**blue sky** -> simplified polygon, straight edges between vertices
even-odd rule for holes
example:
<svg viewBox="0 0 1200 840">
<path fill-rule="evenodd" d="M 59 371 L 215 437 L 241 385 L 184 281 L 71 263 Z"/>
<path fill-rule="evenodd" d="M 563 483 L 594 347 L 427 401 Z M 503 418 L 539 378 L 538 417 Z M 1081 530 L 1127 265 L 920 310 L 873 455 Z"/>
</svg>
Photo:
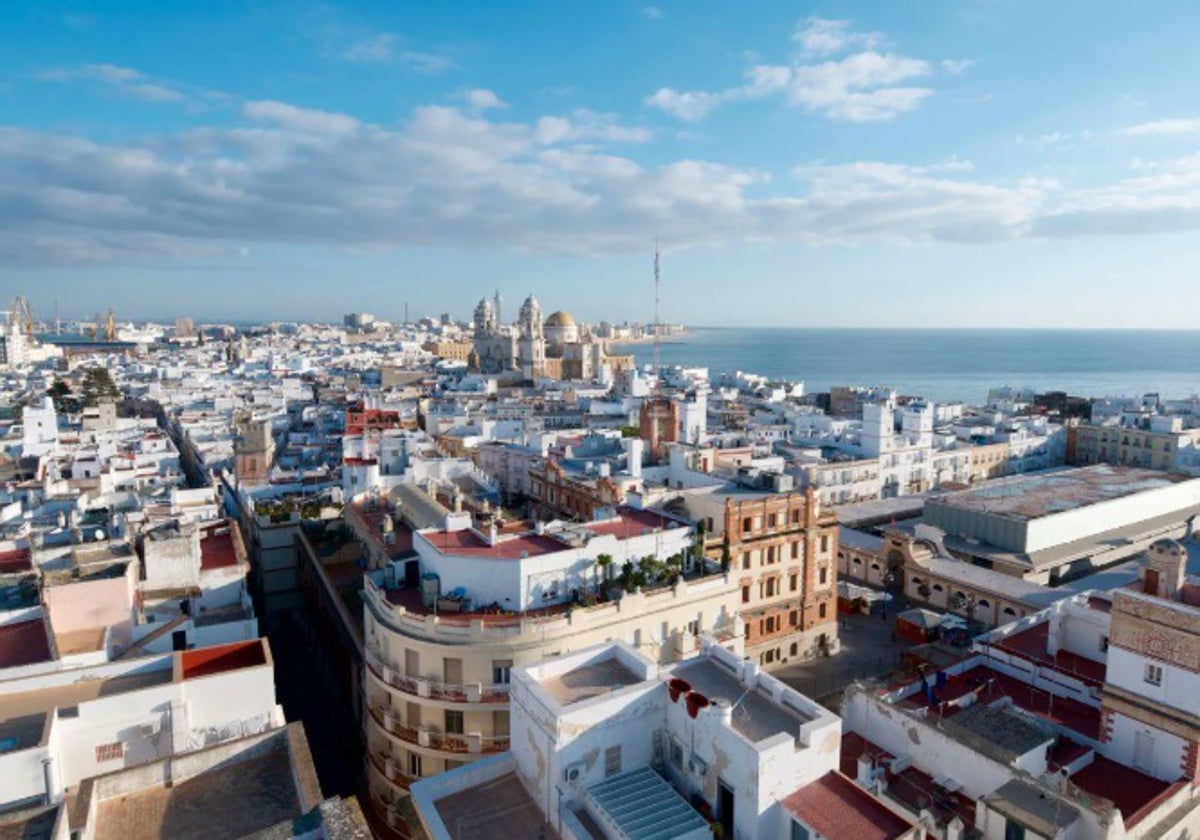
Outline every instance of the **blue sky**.
<svg viewBox="0 0 1200 840">
<path fill-rule="evenodd" d="M 38 313 L 81 316 L 112 306 L 122 318 L 335 319 L 344 311 L 468 314 L 480 295 L 498 286 L 510 301 L 534 291 L 547 309 L 566 308 L 586 319 L 649 319 L 654 239 L 664 247 L 664 317 L 703 325 L 1191 327 L 1200 223 L 1199 7 L 1189 2 L 788 2 L 304 3 L 58 3 L 9 0 L 0 11 L 0 292 L 28 294 Z"/>
</svg>

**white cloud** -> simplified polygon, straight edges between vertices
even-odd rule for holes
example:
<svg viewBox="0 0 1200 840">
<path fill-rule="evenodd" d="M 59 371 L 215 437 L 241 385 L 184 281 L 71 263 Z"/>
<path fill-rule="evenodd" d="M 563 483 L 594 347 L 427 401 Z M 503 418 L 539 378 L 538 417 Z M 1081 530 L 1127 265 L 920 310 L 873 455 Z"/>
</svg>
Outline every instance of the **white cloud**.
<svg viewBox="0 0 1200 840">
<path fill-rule="evenodd" d="M 681 92 L 671 87 L 662 87 L 647 99 L 645 103 L 686 121 L 700 120 L 723 102 L 761 98 L 781 93 L 788 103 L 834 120 L 856 122 L 883 121 L 915 109 L 934 92 L 930 88 L 904 83 L 931 75 L 932 67 L 928 61 L 876 50 L 883 40 L 879 32 L 853 32 L 848 21 L 811 18 L 802 23 L 795 36 L 800 50 L 787 65 L 757 63 L 747 71 L 745 84 L 716 92 L 698 91 Z M 843 57 L 814 62 L 813 58 L 833 56 L 854 49 Z"/>
<path fill-rule="evenodd" d="M 940 64 L 943 70 L 948 74 L 952 76 L 959 76 L 975 65 L 976 61 L 969 59 L 943 59 Z"/>
<path fill-rule="evenodd" d="M 952 241 L 982 243 L 1021 238 L 1200 230 L 1200 155 L 1146 164 L 1126 179 L 1083 189 L 1044 179 L 987 180 L 957 157 L 921 166 L 882 161 L 806 164 L 778 184 L 767 173 L 697 158 L 649 164 L 605 146 L 648 136 L 608 115 L 585 111 L 507 122 L 482 112 L 443 106 L 421 106 L 398 129 L 364 124 L 350 115 L 307 109 L 283 102 L 257 101 L 245 104 L 239 125 L 203 128 L 120 145 L 22 129 L 0 128 L 0 261 L 7 265 L 130 264 L 209 256 L 233 259 L 240 249 L 280 244 L 363 250 L 417 246 L 507 249 L 598 254 L 644 249 L 647 230 L 656 231 L 671 248 L 763 240 L 807 245 Z"/>
<path fill-rule="evenodd" d="M 644 101 L 647 106 L 657 108 L 685 121 L 695 121 L 703 118 L 726 97 L 722 94 L 697 91 L 683 92 L 667 87 L 662 87 Z"/>
<path fill-rule="evenodd" d="M 802 57 L 823 57 L 840 53 L 850 49 L 860 49 L 873 50 L 880 46 L 884 40 L 880 32 L 856 32 L 851 29 L 852 22 L 847 20 L 836 20 L 811 17 L 800 24 L 792 39 L 798 44 Z"/>
<path fill-rule="evenodd" d="M 59 69 L 42 72 L 35 76 L 42 81 L 65 82 L 76 80 L 91 81 L 102 85 L 120 94 L 149 103 L 184 103 L 190 99 L 187 95 L 174 87 L 152 80 L 143 73 L 134 69 L 106 63 L 84 65 L 73 69 Z"/>
<path fill-rule="evenodd" d="M 411 49 L 407 47 L 404 41 L 393 33 L 381 32 L 360 39 L 349 44 L 340 54 L 343 59 L 356 63 L 377 64 L 397 64 L 405 66 L 417 72 L 432 75 L 445 73 L 457 69 L 457 64 L 450 56 L 440 53 Z"/>
<path fill-rule="evenodd" d="M 1162 135 L 1200 134 L 1200 118 L 1167 118 L 1127 127 L 1120 132 L 1124 135 L 1134 137 Z"/>
<path fill-rule="evenodd" d="M 292 129 L 306 133 L 325 134 L 345 134 L 354 132 L 360 126 L 359 121 L 347 115 L 317 110 L 307 109 L 276 101 L 263 100 L 247 102 L 243 107 L 243 113 L 250 119 L 274 123 L 285 129 Z"/>
<path fill-rule="evenodd" d="M 507 104 L 492 90 L 480 88 L 476 88 L 468 91 L 465 95 L 468 104 L 475 109 L 482 110 L 507 107 Z"/>
<path fill-rule="evenodd" d="M 648 5 L 643 7 L 642 11 L 645 17 L 651 20 L 660 20 L 665 17 L 665 13 L 660 7 L 653 5 Z"/>
<path fill-rule="evenodd" d="M 392 60 L 396 44 L 396 36 L 390 33 L 379 33 L 373 36 L 350 45 L 342 52 L 342 57 L 349 61 L 376 64 L 386 63 Z"/>
<path fill-rule="evenodd" d="M 790 102 L 823 114 L 833 119 L 858 122 L 886 120 L 917 107 L 932 91 L 926 88 L 896 87 L 898 83 L 930 74 L 930 67 L 926 61 L 872 52 L 862 52 L 834 61 L 800 67 L 795 71 L 787 94 Z"/>
</svg>

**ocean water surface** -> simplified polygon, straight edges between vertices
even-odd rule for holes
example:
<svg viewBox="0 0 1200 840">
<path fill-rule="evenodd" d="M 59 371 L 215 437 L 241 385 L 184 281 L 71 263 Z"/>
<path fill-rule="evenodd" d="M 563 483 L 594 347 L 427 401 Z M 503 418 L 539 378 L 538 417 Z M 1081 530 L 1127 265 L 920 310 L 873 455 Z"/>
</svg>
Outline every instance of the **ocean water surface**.
<svg viewBox="0 0 1200 840">
<path fill-rule="evenodd" d="M 804 380 L 807 392 L 824 391 L 832 385 L 882 385 L 937 401 L 983 402 L 990 388 L 1008 386 L 1063 391 L 1084 397 L 1127 396 L 1156 392 L 1167 398 L 1182 398 L 1200 392 L 1200 331 L 1100 330 L 958 330 L 916 329 L 695 328 L 685 337 L 661 343 L 662 363 L 709 367 L 711 375 L 739 370 L 781 379 Z M 640 365 L 653 361 L 652 344 L 616 345 L 615 352 L 633 353 Z"/>
</svg>

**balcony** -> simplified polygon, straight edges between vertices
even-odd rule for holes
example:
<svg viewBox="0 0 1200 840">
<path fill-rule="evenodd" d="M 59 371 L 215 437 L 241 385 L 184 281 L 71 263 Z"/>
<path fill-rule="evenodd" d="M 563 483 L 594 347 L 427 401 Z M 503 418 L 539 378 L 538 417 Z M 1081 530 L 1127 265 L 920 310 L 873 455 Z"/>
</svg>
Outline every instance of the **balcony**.
<svg viewBox="0 0 1200 840">
<path fill-rule="evenodd" d="M 465 684 L 449 684 L 426 679 L 405 676 L 384 663 L 376 651 L 367 648 L 365 657 L 368 668 L 379 681 L 404 693 L 420 698 L 425 698 L 452 703 L 468 703 L 507 704 L 509 700 L 509 686 L 505 684 L 484 685 L 479 683 Z"/>
<path fill-rule="evenodd" d="M 399 771 L 399 763 L 393 756 L 373 751 L 370 755 L 370 762 L 379 773 L 393 785 L 406 791 L 416 779 Z"/>
<path fill-rule="evenodd" d="M 499 753 L 509 750 L 509 736 L 484 736 L 479 733 L 443 733 L 423 728 L 417 728 L 401 725 L 391 712 L 379 707 L 372 707 L 369 713 L 377 725 L 394 738 L 406 743 L 429 750 L 461 755 L 466 754 L 478 755 Z"/>
</svg>

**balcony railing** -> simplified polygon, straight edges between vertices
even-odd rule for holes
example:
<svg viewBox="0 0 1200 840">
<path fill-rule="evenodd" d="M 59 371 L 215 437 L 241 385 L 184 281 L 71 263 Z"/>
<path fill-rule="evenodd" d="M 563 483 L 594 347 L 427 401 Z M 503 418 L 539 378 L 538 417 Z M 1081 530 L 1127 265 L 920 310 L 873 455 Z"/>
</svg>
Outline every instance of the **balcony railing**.
<svg viewBox="0 0 1200 840">
<path fill-rule="evenodd" d="M 505 684 L 484 685 L 479 683 L 469 684 L 449 684 L 426 679 L 405 676 L 383 662 L 377 651 L 367 648 L 365 657 L 368 667 L 379 680 L 400 691 L 418 697 L 458 703 L 473 703 L 506 704 L 509 700 L 509 686 Z"/>
<path fill-rule="evenodd" d="M 370 760 L 378 772 L 394 785 L 400 788 L 407 790 L 416 779 L 399 771 L 399 762 L 393 757 L 383 753 L 373 752 L 370 755 Z"/>
<path fill-rule="evenodd" d="M 510 740 L 508 736 L 484 736 L 479 733 L 443 733 L 427 729 L 410 727 L 400 724 L 391 712 L 374 706 L 369 712 L 377 725 L 397 739 L 424 748 L 459 754 L 490 754 L 508 751 Z"/>
</svg>

